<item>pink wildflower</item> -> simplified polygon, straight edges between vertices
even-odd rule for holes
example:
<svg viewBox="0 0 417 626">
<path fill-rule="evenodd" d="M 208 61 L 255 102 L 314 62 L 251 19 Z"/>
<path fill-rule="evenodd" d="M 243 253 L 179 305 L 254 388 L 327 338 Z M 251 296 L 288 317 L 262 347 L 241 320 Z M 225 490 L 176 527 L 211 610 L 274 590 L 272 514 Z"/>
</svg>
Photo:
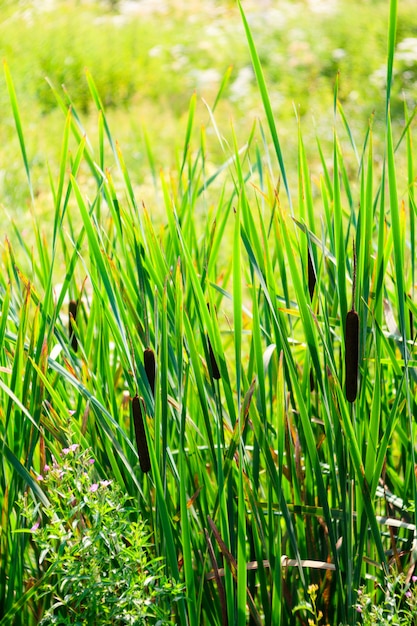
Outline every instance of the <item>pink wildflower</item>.
<svg viewBox="0 0 417 626">
<path fill-rule="evenodd" d="M 61 450 L 64 455 L 68 455 L 70 452 L 74 452 L 78 449 L 79 445 L 80 444 L 72 444 L 68 447 Z"/>
<path fill-rule="evenodd" d="M 97 491 L 99 486 L 97 483 L 93 483 L 90 487 L 89 491 L 93 493 Z"/>
</svg>

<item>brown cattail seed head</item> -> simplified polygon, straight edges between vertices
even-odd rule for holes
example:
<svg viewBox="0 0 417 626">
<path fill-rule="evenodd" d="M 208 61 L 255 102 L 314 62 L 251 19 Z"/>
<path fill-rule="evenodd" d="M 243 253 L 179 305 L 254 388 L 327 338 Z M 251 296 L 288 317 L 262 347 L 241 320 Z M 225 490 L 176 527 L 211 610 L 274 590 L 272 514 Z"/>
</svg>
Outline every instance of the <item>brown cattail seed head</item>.
<svg viewBox="0 0 417 626">
<path fill-rule="evenodd" d="M 141 401 L 137 395 L 132 399 L 132 411 L 135 433 L 137 448 L 141 470 L 145 473 L 150 471 L 151 467 L 149 452 L 143 419 L 143 415 Z"/>
<path fill-rule="evenodd" d="M 412 310 L 409 304 L 409 317 L 410 333 L 410 337 L 412 341 L 414 337 L 414 319 Z M 411 295 L 409 295 L 407 299 L 409 301 L 411 301 Z"/>
<path fill-rule="evenodd" d="M 308 286 L 310 298 L 312 300 L 316 283 L 316 277 L 312 260 L 310 252 L 310 250 L 308 250 Z"/>
<path fill-rule="evenodd" d="M 218 380 L 221 378 L 220 370 L 219 370 L 217 362 L 212 346 L 210 339 L 209 338 L 207 334 L 207 342 L 209 354 L 210 366 L 210 373 L 213 379 Z M 210 305 L 211 304 L 207 303 L 207 307 L 210 312 Z"/>
<path fill-rule="evenodd" d="M 153 395 L 155 391 L 155 379 L 156 369 L 155 354 L 153 350 L 147 347 L 144 351 L 144 366 L 148 381 Z"/>
<path fill-rule="evenodd" d="M 349 402 L 354 402 L 357 396 L 358 380 L 359 346 L 359 317 L 356 311 L 353 309 L 347 312 L 345 328 L 345 372 L 346 378 L 345 383 L 346 397 Z"/>
<path fill-rule="evenodd" d="M 78 347 L 78 342 L 74 330 L 74 322 L 76 322 L 78 306 L 78 301 L 70 300 L 69 303 L 69 325 L 68 330 L 72 349 L 77 353 Z"/>
<path fill-rule="evenodd" d="M 210 359 L 211 373 L 213 379 L 219 380 L 221 377 L 220 371 L 218 367 L 217 363 L 212 346 L 209 338 L 207 336 L 209 355 Z"/>
</svg>

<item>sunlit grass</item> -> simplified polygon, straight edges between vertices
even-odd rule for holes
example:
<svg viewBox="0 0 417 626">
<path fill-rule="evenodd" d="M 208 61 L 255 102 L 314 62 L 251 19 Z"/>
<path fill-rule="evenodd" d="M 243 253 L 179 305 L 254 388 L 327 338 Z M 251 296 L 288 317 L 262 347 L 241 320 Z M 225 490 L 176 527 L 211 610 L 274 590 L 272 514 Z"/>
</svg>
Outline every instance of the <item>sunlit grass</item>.
<svg viewBox="0 0 417 626">
<path fill-rule="evenodd" d="M 142 135 L 146 157 L 136 163 L 127 155 L 92 72 L 86 75 L 91 111 L 86 126 L 82 110 L 56 87 L 50 87 L 61 115 L 55 158 L 49 166 L 48 210 L 52 216 L 46 228 L 38 216 L 37 179 L 28 153 L 26 119 L 9 65 L 5 63 L 6 86 L 22 160 L 22 170 L 33 231 L 30 246 L 18 221 L 13 245 L 5 244 L 1 277 L 0 368 L 2 471 L 0 475 L 1 536 L 0 585 L 0 624 L 36 625 L 45 603 L 32 589 L 47 574 L 47 564 L 28 558 L 31 539 L 16 505 L 22 494 L 48 505 L 39 476 L 64 447 L 75 444 L 93 451 L 100 478 L 113 481 L 136 502 L 133 514 L 150 528 L 154 552 L 163 559 L 168 577 L 185 586 L 185 597 L 176 604 L 174 624 L 247 624 L 291 624 L 296 610 L 305 621 L 309 616 L 306 604 L 314 591 L 314 614 L 323 613 L 323 623 L 356 625 L 357 589 L 383 589 L 390 566 L 412 576 L 416 522 L 415 433 L 416 362 L 415 345 L 415 219 L 413 139 L 413 111 L 406 109 L 402 132 L 390 120 L 390 91 L 385 92 L 386 117 L 377 142 L 371 122 L 362 136 L 351 126 L 336 80 L 326 138 L 311 145 L 294 115 L 295 173 L 288 161 L 279 118 L 273 114 L 273 93 L 251 24 L 242 9 L 241 18 L 258 87 L 259 118 L 245 130 L 229 122 L 225 133 L 218 118 L 216 93 L 205 108 L 206 124 L 201 129 L 197 97 L 190 94 L 174 163 L 160 168 L 157 142 L 148 134 Z M 358 392 L 346 399 L 346 318 L 353 307 L 360 318 Z M 388 85 L 394 65 L 397 5 L 392 0 L 388 29 Z M 210 164 L 209 134 L 218 144 L 218 160 Z M 155 379 L 149 374 L 149 350 L 155 357 Z"/>
</svg>

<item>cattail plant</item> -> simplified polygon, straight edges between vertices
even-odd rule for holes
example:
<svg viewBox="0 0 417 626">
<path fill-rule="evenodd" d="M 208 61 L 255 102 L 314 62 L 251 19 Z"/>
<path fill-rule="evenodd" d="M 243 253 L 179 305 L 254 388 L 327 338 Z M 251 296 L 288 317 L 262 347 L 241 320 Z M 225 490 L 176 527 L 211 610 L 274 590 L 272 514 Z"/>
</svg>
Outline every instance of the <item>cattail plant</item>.
<svg viewBox="0 0 417 626">
<path fill-rule="evenodd" d="M 207 335 L 208 346 L 210 361 L 210 368 L 213 379 L 218 380 L 221 378 L 220 370 L 219 369 L 217 363 L 212 347 L 209 337 Z"/>
<path fill-rule="evenodd" d="M 222 377 L 221 376 L 220 372 L 214 352 L 212 346 L 211 342 L 208 335 L 207 336 L 207 342 L 209 355 L 210 365 L 210 372 L 213 379 L 218 380 Z M 207 305 L 209 312 L 210 310 L 210 306 L 208 302 Z"/>
<path fill-rule="evenodd" d="M 151 466 L 149 452 L 143 418 L 142 404 L 144 403 L 143 398 L 139 398 L 137 394 L 132 400 L 132 411 L 135 434 L 140 466 L 141 470 L 145 473 L 150 472 Z"/>
<path fill-rule="evenodd" d="M 349 402 L 353 403 L 357 397 L 358 381 L 359 345 L 359 315 L 355 309 L 356 275 L 356 255 L 355 248 L 353 245 L 353 259 L 354 263 L 353 272 L 352 297 L 352 309 L 346 314 L 345 329 L 345 387 L 346 397 Z"/>
<path fill-rule="evenodd" d="M 308 287 L 310 298 L 310 300 L 312 300 L 316 283 L 316 276 L 311 256 L 310 249 L 308 249 Z"/>
<path fill-rule="evenodd" d="M 156 369 L 155 354 L 153 350 L 147 347 L 144 351 L 144 366 L 146 374 L 153 396 L 155 391 L 155 379 Z"/>
<path fill-rule="evenodd" d="M 414 334 L 414 319 L 412 309 L 410 305 L 411 299 L 412 301 L 411 294 L 408 294 L 408 296 L 406 299 L 407 304 L 408 304 L 409 311 L 409 315 L 410 335 L 410 339 L 413 340 Z"/>
<path fill-rule="evenodd" d="M 306 253 L 308 253 L 307 257 L 308 271 L 308 287 L 310 299 L 312 301 L 314 293 L 316 282 L 316 276 L 311 255 L 309 247 Z M 312 370 L 310 370 L 310 390 L 314 392 L 315 386 L 314 379 L 314 375 Z"/>
<path fill-rule="evenodd" d="M 69 300 L 69 325 L 68 329 L 71 346 L 74 352 L 77 352 L 78 348 L 78 341 L 75 332 L 75 325 L 77 316 L 78 304 L 78 300 Z"/>
</svg>

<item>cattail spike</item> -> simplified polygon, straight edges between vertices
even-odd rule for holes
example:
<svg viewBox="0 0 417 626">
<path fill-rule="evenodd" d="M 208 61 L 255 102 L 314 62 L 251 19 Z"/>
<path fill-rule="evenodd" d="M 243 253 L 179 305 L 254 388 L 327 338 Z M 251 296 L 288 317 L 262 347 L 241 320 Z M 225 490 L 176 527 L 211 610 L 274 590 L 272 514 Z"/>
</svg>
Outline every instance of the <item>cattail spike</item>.
<svg viewBox="0 0 417 626">
<path fill-rule="evenodd" d="M 309 248 L 308 250 L 308 287 L 310 298 L 310 300 L 312 300 L 316 283 L 316 277 L 312 260 Z"/>
<path fill-rule="evenodd" d="M 349 402 L 354 402 L 357 396 L 358 380 L 359 348 L 359 317 L 356 311 L 353 309 L 347 312 L 345 328 L 345 377 L 346 375 L 345 385 L 346 397 Z"/>
<path fill-rule="evenodd" d="M 144 366 L 147 377 L 153 396 L 155 392 L 155 381 L 156 369 L 155 354 L 153 350 L 147 347 L 144 351 Z"/>
<path fill-rule="evenodd" d="M 217 362 L 212 346 L 211 342 L 208 335 L 207 336 L 207 342 L 209 354 L 210 366 L 210 373 L 213 379 L 218 380 L 221 378 L 221 375 Z M 211 304 L 207 303 L 207 307 L 209 312 L 210 312 L 210 305 Z"/>
<path fill-rule="evenodd" d="M 136 395 L 132 401 L 132 411 L 135 433 L 137 447 L 139 458 L 140 467 L 143 472 L 146 473 L 150 471 L 151 467 L 149 452 L 143 419 L 143 415 L 141 403 L 144 400 Z"/>
<path fill-rule="evenodd" d="M 410 305 L 411 299 L 411 294 L 408 294 L 408 296 L 406 296 L 406 304 L 408 304 L 409 314 L 410 337 L 412 341 L 414 337 L 414 319 L 412 309 Z"/>
<path fill-rule="evenodd" d="M 211 343 L 209 337 L 207 336 L 209 355 L 210 359 L 211 373 L 213 379 L 218 380 L 222 377 L 221 376 Z"/>
<path fill-rule="evenodd" d="M 78 306 L 78 301 L 70 300 L 69 303 L 69 325 L 68 329 L 71 346 L 74 352 L 77 352 L 78 348 L 78 342 L 77 338 L 75 334 L 74 325 L 76 322 Z"/>
</svg>

